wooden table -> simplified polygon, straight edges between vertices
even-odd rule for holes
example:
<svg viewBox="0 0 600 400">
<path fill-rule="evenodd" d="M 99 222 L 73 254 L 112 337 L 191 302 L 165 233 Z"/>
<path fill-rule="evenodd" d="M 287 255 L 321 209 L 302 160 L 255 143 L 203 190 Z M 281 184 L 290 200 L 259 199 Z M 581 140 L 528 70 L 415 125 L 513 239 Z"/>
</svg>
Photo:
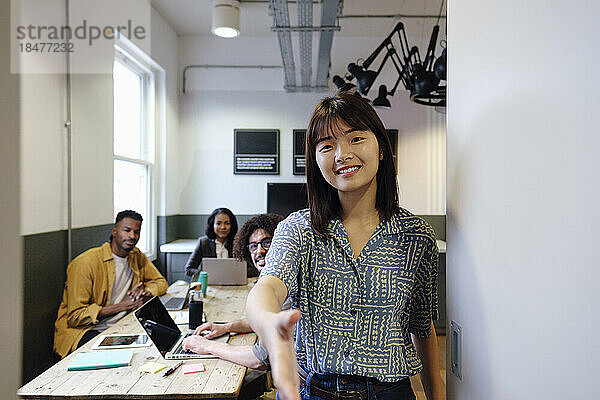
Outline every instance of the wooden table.
<svg viewBox="0 0 600 400">
<path fill-rule="evenodd" d="M 181 367 L 168 377 L 163 378 L 164 370 L 155 374 L 138 372 L 138 367 L 149 361 L 159 362 L 169 367 L 177 362 L 176 360 L 164 360 L 154 345 L 136 349 L 130 366 L 117 368 L 86 371 L 66 371 L 75 353 L 89 351 L 95 340 L 91 341 L 58 363 L 18 390 L 18 397 L 30 399 L 159 399 L 214 398 L 237 398 L 247 368 L 226 361 L 217 359 L 185 360 L 185 364 L 204 363 L 206 372 L 183 375 Z M 244 286 L 209 286 L 204 304 L 204 310 L 208 321 L 231 321 L 244 317 L 245 301 L 252 284 Z M 131 312 L 105 333 L 144 333 Z M 228 342 L 235 345 L 252 345 L 256 339 L 256 334 L 233 335 Z M 182 290 L 187 290 L 187 285 L 178 286 L 174 283 L 169 289 L 169 294 L 176 294 Z"/>
</svg>

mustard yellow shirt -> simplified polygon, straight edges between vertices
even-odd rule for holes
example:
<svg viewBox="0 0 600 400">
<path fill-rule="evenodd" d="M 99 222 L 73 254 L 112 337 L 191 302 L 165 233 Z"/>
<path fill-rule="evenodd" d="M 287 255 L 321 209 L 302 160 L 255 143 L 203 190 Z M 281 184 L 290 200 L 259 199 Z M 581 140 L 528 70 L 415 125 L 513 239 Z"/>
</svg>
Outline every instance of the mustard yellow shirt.
<svg viewBox="0 0 600 400">
<path fill-rule="evenodd" d="M 99 321 L 97 317 L 102 307 L 109 305 L 115 276 L 115 264 L 110 246 L 107 241 L 102 246 L 90 249 L 75 258 L 67 268 L 67 276 L 61 304 L 58 310 L 57 319 L 55 323 L 54 349 L 62 358 L 74 350 L 85 332 L 93 328 Z M 144 288 L 154 295 L 161 295 L 165 293 L 168 285 L 165 279 L 144 254 L 138 248 L 134 248 L 129 254 L 127 258 L 128 263 L 133 272 L 132 287 L 140 282 L 144 282 Z"/>
</svg>

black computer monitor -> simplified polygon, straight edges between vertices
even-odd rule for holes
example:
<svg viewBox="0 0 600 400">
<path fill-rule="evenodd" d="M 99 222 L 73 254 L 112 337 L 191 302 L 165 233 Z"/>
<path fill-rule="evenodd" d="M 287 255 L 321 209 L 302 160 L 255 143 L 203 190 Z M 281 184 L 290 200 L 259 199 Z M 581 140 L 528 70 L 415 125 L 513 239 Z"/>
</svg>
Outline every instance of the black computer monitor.
<svg viewBox="0 0 600 400">
<path fill-rule="evenodd" d="M 279 214 L 286 217 L 291 213 L 298 210 L 303 209 L 308 207 L 308 201 L 305 183 L 267 183 L 267 212 Z"/>
</svg>

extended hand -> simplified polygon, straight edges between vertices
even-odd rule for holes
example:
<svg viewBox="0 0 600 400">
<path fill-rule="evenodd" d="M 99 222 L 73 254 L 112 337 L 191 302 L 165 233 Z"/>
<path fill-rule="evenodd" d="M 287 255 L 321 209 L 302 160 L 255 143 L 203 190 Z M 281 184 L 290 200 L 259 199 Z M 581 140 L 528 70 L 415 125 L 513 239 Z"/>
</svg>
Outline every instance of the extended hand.
<svg viewBox="0 0 600 400">
<path fill-rule="evenodd" d="M 187 351 L 191 351 L 198 354 L 209 354 L 211 353 L 210 349 L 213 342 L 201 336 L 197 335 L 193 335 L 188 337 L 183 340 L 182 345 L 183 349 Z"/>
<path fill-rule="evenodd" d="M 213 322 L 207 322 L 197 327 L 195 331 L 194 330 L 194 335 L 200 335 L 202 331 L 209 330 L 210 332 L 204 336 L 207 339 L 209 339 L 221 336 L 229 332 L 228 325 L 226 324 L 217 324 Z"/>
<path fill-rule="evenodd" d="M 299 320 L 301 315 L 299 310 L 288 310 L 277 313 L 272 321 L 272 333 L 268 339 L 267 348 L 270 354 L 269 358 L 271 362 L 273 379 L 278 392 L 278 398 L 285 400 L 299 400 L 299 380 L 297 370 L 296 358 L 292 340 L 296 324 Z"/>
</svg>

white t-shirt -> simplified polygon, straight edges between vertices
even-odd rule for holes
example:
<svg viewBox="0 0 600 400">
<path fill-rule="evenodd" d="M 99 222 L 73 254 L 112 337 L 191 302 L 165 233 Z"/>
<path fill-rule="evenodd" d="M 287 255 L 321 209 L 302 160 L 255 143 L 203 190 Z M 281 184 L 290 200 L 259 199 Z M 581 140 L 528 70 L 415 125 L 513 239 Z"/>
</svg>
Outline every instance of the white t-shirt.
<svg viewBox="0 0 600 400">
<path fill-rule="evenodd" d="M 133 272 L 128 263 L 127 258 L 123 258 L 113 254 L 113 256 L 115 263 L 115 276 L 109 305 L 116 304 L 124 300 L 128 290 L 131 288 L 133 277 Z M 123 311 L 99 322 L 94 329 L 102 331 L 112 326 L 124 316 L 128 311 Z"/>
</svg>

